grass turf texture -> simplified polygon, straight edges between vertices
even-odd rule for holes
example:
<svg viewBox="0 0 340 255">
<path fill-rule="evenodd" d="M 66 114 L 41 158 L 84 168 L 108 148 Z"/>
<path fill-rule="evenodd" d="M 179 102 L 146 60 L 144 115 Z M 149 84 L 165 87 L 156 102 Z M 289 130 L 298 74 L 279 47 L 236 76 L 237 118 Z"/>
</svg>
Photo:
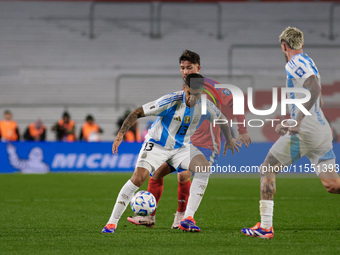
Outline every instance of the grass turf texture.
<svg viewBox="0 0 340 255">
<path fill-rule="evenodd" d="M 274 217 L 275 238 L 269 241 L 241 235 L 240 228 L 253 226 L 259 219 L 259 178 L 220 178 L 212 177 L 201 205 L 195 216 L 198 225 L 201 229 L 202 233 L 184 233 L 178 230 L 170 230 L 177 206 L 177 184 L 175 175 L 168 176 L 165 180 L 165 188 L 157 213 L 156 226 L 152 229 L 141 226 L 134 226 L 125 219 L 133 214 L 129 206 L 121 219 L 116 234 L 102 234 L 101 231 L 109 217 L 117 195 L 121 187 L 131 174 L 69 174 L 23 175 L 0 175 L 0 254 L 183 254 L 187 253 L 204 254 L 226 253 L 233 254 L 339 254 L 340 226 L 340 196 L 327 193 L 317 178 L 279 178 L 277 182 L 277 193 L 275 198 Z M 146 189 L 146 183 L 141 189 Z"/>
</svg>

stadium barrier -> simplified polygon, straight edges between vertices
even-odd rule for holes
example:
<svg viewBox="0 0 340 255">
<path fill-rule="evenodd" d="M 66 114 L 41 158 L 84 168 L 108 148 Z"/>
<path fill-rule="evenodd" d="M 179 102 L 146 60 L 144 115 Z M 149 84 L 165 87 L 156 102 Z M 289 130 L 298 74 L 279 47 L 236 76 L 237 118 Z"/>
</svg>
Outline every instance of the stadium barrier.
<svg viewBox="0 0 340 255">
<path fill-rule="evenodd" d="M 89 38 L 95 38 L 94 28 L 95 16 L 95 9 L 97 5 L 110 4 L 144 4 L 149 5 L 149 24 L 150 28 L 149 33 L 150 38 L 161 38 L 162 36 L 161 28 L 162 18 L 162 10 L 163 6 L 170 5 L 208 5 L 216 7 L 216 38 L 220 40 L 223 39 L 222 28 L 222 8 L 223 10 L 222 2 L 252 2 L 255 0 L 160 0 L 156 1 L 148 0 L 95 0 L 90 2 L 89 13 Z M 329 13 L 328 23 L 329 29 L 329 33 L 328 38 L 333 41 L 335 37 L 334 32 L 334 9 L 340 6 L 339 0 L 324 0 L 324 2 L 332 2 L 330 6 Z M 260 0 L 257 2 L 276 2 L 273 0 Z M 305 0 L 302 2 L 317 2 L 314 0 Z M 292 2 L 295 0 L 287 0 L 281 2 Z M 79 0 L 82 1 L 89 1 L 91 0 Z"/>
<path fill-rule="evenodd" d="M 276 44 L 233 44 L 229 46 L 228 51 L 228 58 L 227 63 L 228 69 L 228 73 L 231 77 L 233 75 L 234 63 L 233 64 L 234 57 L 233 59 L 234 51 L 237 49 L 261 49 L 265 50 L 270 49 L 278 49 L 279 52 L 280 50 L 280 44 L 278 43 Z M 340 49 L 340 45 L 328 44 L 309 44 L 304 46 L 304 49 L 318 49 L 327 50 Z"/>
<path fill-rule="evenodd" d="M 111 150 L 112 142 L 95 142 L 91 143 L 81 142 L 70 143 L 56 142 L 16 142 L 10 143 L 0 142 L 0 166 L 1 164 L 0 173 L 37 173 L 60 172 L 130 172 L 134 170 L 135 165 L 142 143 L 122 143 L 117 156 L 112 154 Z M 258 172 L 258 167 L 264 159 L 272 143 L 252 143 L 248 149 L 243 147 L 240 151 L 233 156 L 229 150 L 226 157 L 220 156 L 212 170 L 213 173 L 227 174 L 240 173 L 248 174 Z M 291 167 L 283 170 L 283 172 L 298 173 L 313 173 L 312 167 L 306 158 L 302 158 Z M 336 143 L 334 147 L 335 156 L 340 154 L 340 144 Z"/>
<path fill-rule="evenodd" d="M 109 4 L 122 4 L 127 5 L 132 4 L 136 4 L 136 2 L 139 4 L 145 4 L 149 5 L 149 18 L 150 30 L 149 34 L 150 38 L 151 38 L 155 37 L 154 26 L 154 12 L 155 6 L 154 8 L 155 3 L 150 1 L 100 1 L 94 1 L 90 3 L 89 12 L 89 38 L 94 40 L 95 36 L 94 30 L 95 14 L 95 10 L 96 6 L 100 5 Z"/>
<path fill-rule="evenodd" d="M 161 38 L 162 36 L 161 30 L 162 16 L 162 8 L 167 5 L 179 5 L 177 4 L 186 5 L 193 5 L 191 4 L 199 5 L 203 5 L 208 6 L 206 5 L 215 6 L 216 8 L 216 38 L 219 40 L 223 39 L 222 30 L 222 4 L 218 1 L 195 1 L 197 2 L 191 1 L 161 1 L 157 3 L 155 8 L 156 8 L 154 20 L 156 31 L 153 35 L 154 38 Z"/>
<path fill-rule="evenodd" d="M 95 38 L 94 26 L 95 18 L 95 10 L 96 6 L 106 4 L 137 4 L 145 4 L 149 5 L 149 23 L 150 27 L 149 34 L 150 38 L 161 38 L 162 36 L 161 30 L 162 16 L 162 10 L 163 6 L 168 5 L 193 5 L 191 4 L 200 5 L 205 5 L 216 6 L 217 13 L 216 14 L 216 39 L 223 39 L 222 32 L 222 6 L 220 2 L 232 2 L 236 0 L 226 0 L 222 1 L 216 0 L 162 0 L 155 1 L 149 0 L 99 0 L 90 2 L 89 13 L 89 38 Z"/>
<path fill-rule="evenodd" d="M 125 73 L 118 75 L 116 79 L 115 80 L 115 98 L 114 102 L 116 109 L 118 109 L 125 103 L 121 101 L 126 101 L 126 99 L 122 100 L 123 98 L 121 94 L 121 84 L 122 80 L 129 78 L 133 78 L 141 80 L 142 79 L 155 79 L 159 78 L 163 79 L 168 78 L 174 79 L 174 81 L 180 77 L 180 75 L 176 74 L 141 74 L 133 73 L 127 74 L 129 73 Z M 231 83 L 230 79 L 240 78 L 241 79 L 245 79 L 250 82 L 248 83 L 250 87 L 255 88 L 255 77 L 252 75 L 240 74 L 242 75 L 228 75 L 212 74 L 210 73 L 206 76 L 210 78 L 216 79 L 219 81 L 229 79 L 228 83 Z"/>
</svg>

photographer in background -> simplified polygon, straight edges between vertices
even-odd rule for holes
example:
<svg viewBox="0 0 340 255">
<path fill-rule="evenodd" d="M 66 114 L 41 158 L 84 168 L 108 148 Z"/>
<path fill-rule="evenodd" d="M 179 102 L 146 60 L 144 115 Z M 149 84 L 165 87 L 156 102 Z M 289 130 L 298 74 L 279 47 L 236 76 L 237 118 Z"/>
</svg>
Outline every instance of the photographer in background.
<svg viewBox="0 0 340 255">
<path fill-rule="evenodd" d="M 86 142 L 99 141 L 100 139 L 100 134 L 103 133 L 103 129 L 102 129 L 96 124 L 93 116 L 92 115 L 88 115 L 86 118 L 81 130 L 79 138 L 80 141 L 88 141 Z"/>
<path fill-rule="evenodd" d="M 63 114 L 62 119 L 61 119 L 52 127 L 52 131 L 56 132 L 56 140 L 59 141 L 70 142 L 74 142 L 75 140 L 75 122 L 72 120 L 71 119 L 69 114 L 66 110 Z"/>
<path fill-rule="evenodd" d="M 17 122 L 13 120 L 13 118 L 12 114 L 9 110 L 5 110 L 4 113 L 4 119 L 0 121 L 0 137 L 1 141 L 18 141 L 20 138 Z"/>
<path fill-rule="evenodd" d="M 34 122 L 30 123 L 26 130 L 24 134 L 24 139 L 27 141 L 45 141 L 46 137 L 46 128 L 41 119 L 39 119 Z"/>
</svg>

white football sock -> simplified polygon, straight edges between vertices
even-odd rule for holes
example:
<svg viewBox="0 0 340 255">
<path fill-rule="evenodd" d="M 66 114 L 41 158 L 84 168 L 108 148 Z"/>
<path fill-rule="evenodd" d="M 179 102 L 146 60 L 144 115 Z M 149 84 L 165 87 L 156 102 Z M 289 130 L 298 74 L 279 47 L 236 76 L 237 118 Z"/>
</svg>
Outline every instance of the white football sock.
<svg viewBox="0 0 340 255">
<path fill-rule="evenodd" d="M 122 188 L 119 193 L 115 204 L 110 218 L 107 224 L 115 224 L 117 228 L 118 222 L 124 212 L 130 201 L 135 192 L 140 188 L 131 182 L 131 180 L 128 180 L 124 186 Z"/>
<path fill-rule="evenodd" d="M 208 183 L 210 175 L 210 173 L 195 173 L 193 180 L 191 185 L 190 192 L 186 209 L 184 216 L 185 219 L 189 216 L 194 217 L 194 215 L 198 208 L 202 199 Z"/>
<path fill-rule="evenodd" d="M 273 210 L 274 204 L 273 200 L 260 200 L 260 206 L 261 224 L 261 228 L 268 229 L 269 229 L 272 227 L 273 223 Z"/>
</svg>

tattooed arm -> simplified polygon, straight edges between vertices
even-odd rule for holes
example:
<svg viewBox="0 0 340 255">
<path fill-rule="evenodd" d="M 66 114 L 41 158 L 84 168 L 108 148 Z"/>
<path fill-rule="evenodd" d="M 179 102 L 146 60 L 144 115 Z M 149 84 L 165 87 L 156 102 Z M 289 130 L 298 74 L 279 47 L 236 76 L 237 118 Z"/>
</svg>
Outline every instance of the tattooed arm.
<svg viewBox="0 0 340 255">
<path fill-rule="evenodd" d="M 112 152 L 117 155 L 119 146 L 122 141 L 125 134 L 129 129 L 135 122 L 137 119 L 145 116 L 144 112 L 142 107 L 140 107 L 138 108 L 129 114 L 122 125 L 121 129 L 120 129 L 112 146 Z"/>
<path fill-rule="evenodd" d="M 306 80 L 303 86 L 309 90 L 311 94 L 311 99 L 303 105 L 308 111 L 310 110 L 317 100 L 321 93 L 321 88 L 319 84 L 318 80 L 316 76 L 312 75 Z M 305 115 L 300 111 L 297 116 L 296 120 L 300 123 L 305 116 Z"/>
<path fill-rule="evenodd" d="M 304 87 L 310 91 L 311 97 L 309 101 L 303 104 L 304 107 L 309 111 L 315 103 L 321 93 L 321 88 L 319 84 L 318 79 L 315 75 L 311 75 L 310 77 L 305 80 L 303 87 Z M 280 124 L 278 124 L 275 131 L 281 135 L 285 135 L 289 130 L 289 134 L 292 135 L 298 134 L 300 131 L 300 127 L 301 123 L 305 116 L 303 112 L 299 111 L 295 120 L 297 121 L 297 126 L 288 128 L 289 127 L 284 127 Z"/>
<path fill-rule="evenodd" d="M 304 107 L 309 111 L 315 103 L 321 93 L 321 88 L 319 84 L 318 79 L 316 76 L 312 75 L 305 81 L 303 87 L 304 87 L 310 91 L 311 95 L 311 97 L 309 101 L 303 104 Z M 296 120 L 298 124 L 297 126 L 289 128 L 288 130 L 289 130 L 290 135 L 294 135 L 300 132 L 300 126 L 302 121 L 305 116 L 300 110 L 297 115 Z"/>
</svg>

